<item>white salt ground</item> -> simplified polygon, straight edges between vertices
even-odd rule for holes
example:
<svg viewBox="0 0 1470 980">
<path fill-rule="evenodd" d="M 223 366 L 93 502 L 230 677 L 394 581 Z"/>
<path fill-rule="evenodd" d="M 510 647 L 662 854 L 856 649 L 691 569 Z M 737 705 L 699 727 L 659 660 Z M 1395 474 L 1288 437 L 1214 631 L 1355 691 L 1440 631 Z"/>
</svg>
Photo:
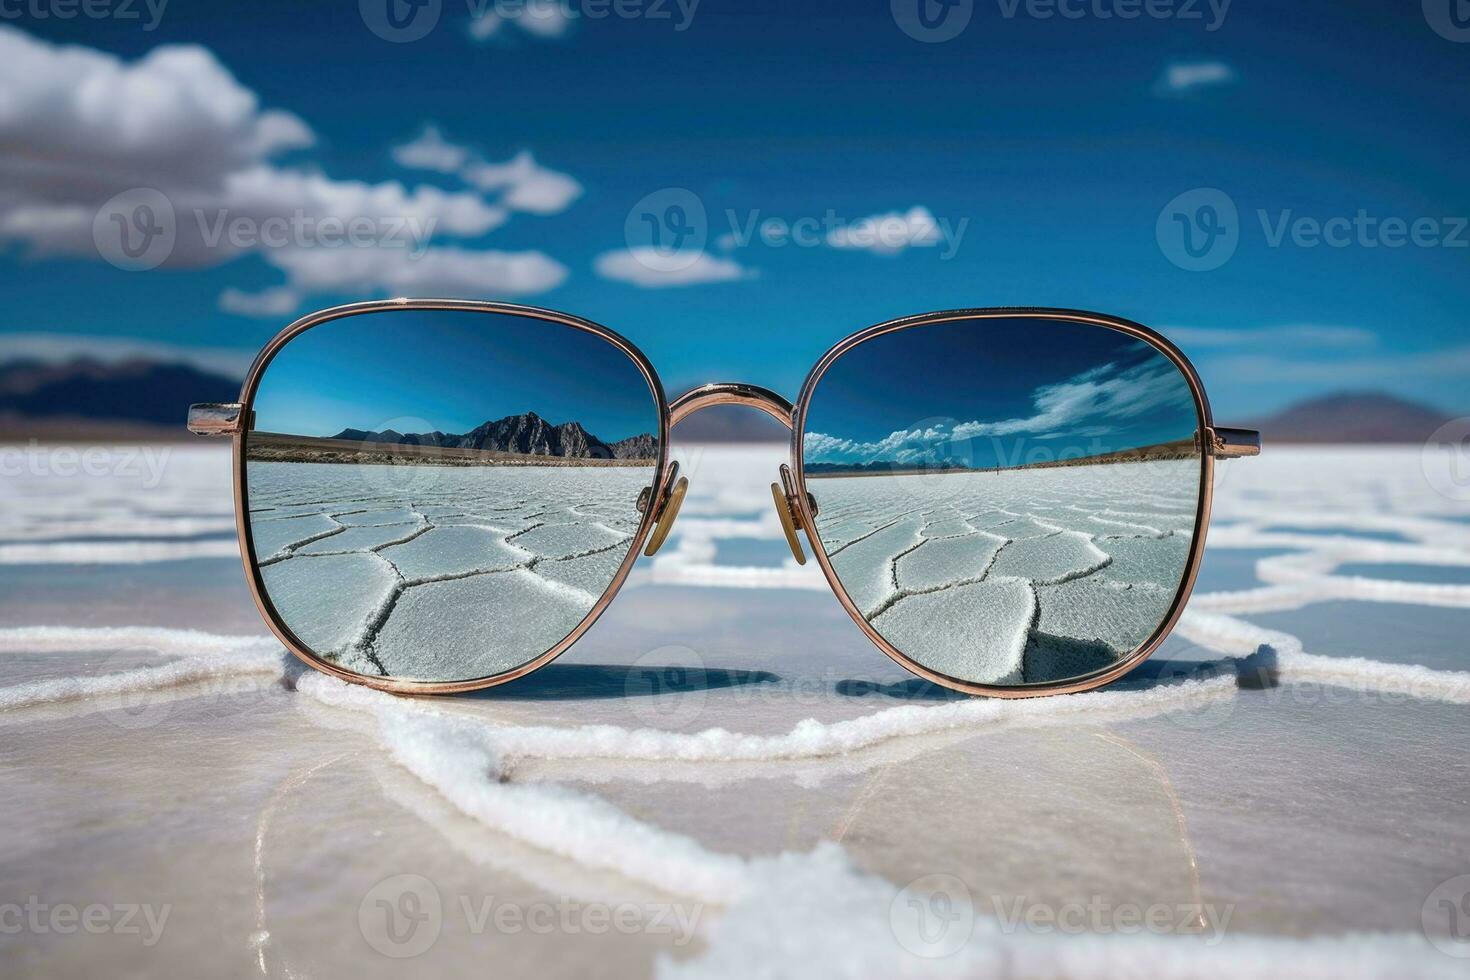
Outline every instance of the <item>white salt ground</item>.
<svg viewBox="0 0 1470 980">
<path fill-rule="evenodd" d="M 1470 869 L 1470 832 L 1463 821 L 1470 672 L 1308 649 L 1291 631 L 1252 624 L 1251 615 L 1346 600 L 1365 617 L 1411 615 L 1415 605 L 1470 610 L 1470 587 L 1336 575 L 1348 563 L 1470 566 L 1470 508 L 1432 491 L 1416 451 L 1282 451 L 1226 469 L 1218 497 L 1212 549 L 1286 549 L 1256 562 L 1257 588 L 1212 593 L 1207 572 L 1171 643 L 1137 675 L 1105 691 L 1027 702 L 950 699 L 908 682 L 816 594 L 795 599 L 827 610 L 793 626 L 783 593 L 748 590 L 813 586 L 809 569 L 720 565 L 713 544 L 726 537 L 777 539 L 779 530 L 745 474 L 779 456 L 755 450 L 706 450 L 693 461 L 689 517 L 657 560 L 637 566 L 624 621 L 615 610 L 546 681 L 465 699 L 399 699 L 298 669 L 267 636 L 220 634 L 179 608 L 170 627 L 89 621 L 35 627 L 0 599 L 0 663 L 14 662 L 13 683 L 0 678 L 0 710 L 11 764 L 0 770 L 0 814 L 15 833 L 0 848 L 0 891 L 55 905 L 126 901 L 179 906 L 154 946 L 125 933 L 0 935 L 7 975 L 59 975 L 103 966 L 118 974 L 400 976 L 402 968 L 584 975 L 590 970 L 671 977 L 801 976 L 1330 977 L 1464 976 L 1435 888 Z M 178 593 L 170 568 L 183 558 L 212 561 L 225 542 L 181 554 L 166 547 L 218 513 L 223 456 L 179 450 L 160 493 L 118 479 L 65 488 L 64 499 L 131 513 L 138 540 L 106 541 L 30 481 L 0 534 L 0 562 L 156 566 L 160 605 Z M 403 874 L 422 875 L 438 900 L 434 942 L 409 961 L 374 928 L 374 906 Z M 488 898 L 523 911 L 565 905 L 577 910 L 546 934 L 469 915 Z M 997 895 L 1055 912 L 1102 909 L 1077 930 L 1015 918 Z M 1195 909 L 1191 928 L 1123 928 L 1128 906 Z M 633 932 L 593 928 L 588 908 L 650 910 Z M 1403 535 L 1403 543 L 1307 531 L 1346 527 Z M 658 911 L 685 913 L 689 934 L 654 927 Z M 674 595 L 686 608 L 655 624 L 646 613 Z M 675 635 L 703 652 L 647 646 Z M 1464 647 L 1464 631 L 1437 642 Z"/>
</svg>

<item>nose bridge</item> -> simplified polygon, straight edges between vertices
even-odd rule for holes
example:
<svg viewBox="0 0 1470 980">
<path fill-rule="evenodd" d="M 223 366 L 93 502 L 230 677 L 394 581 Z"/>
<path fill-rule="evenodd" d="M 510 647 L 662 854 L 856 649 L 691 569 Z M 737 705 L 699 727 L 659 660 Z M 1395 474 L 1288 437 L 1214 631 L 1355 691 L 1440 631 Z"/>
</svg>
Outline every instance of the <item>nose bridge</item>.
<svg viewBox="0 0 1470 980">
<path fill-rule="evenodd" d="M 759 386 L 734 382 L 709 383 L 688 391 L 673 400 L 669 406 L 671 429 L 690 416 L 706 408 L 719 405 L 739 405 L 754 408 L 779 421 L 790 430 L 794 424 L 794 410 L 790 402 L 777 393 Z M 784 464 L 780 467 L 781 483 L 771 484 L 773 500 L 786 540 L 797 563 L 805 564 L 806 559 L 796 536 L 797 529 L 806 530 L 795 500 L 792 477 L 789 468 Z"/>
<path fill-rule="evenodd" d="M 703 385 L 686 392 L 673 400 L 669 406 L 671 428 L 690 416 L 706 408 L 718 405 L 741 405 L 758 409 L 785 425 L 789 430 L 793 425 L 793 406 L 785 398 L 771 390 L 755 385 L 731 382 L 722 382 Z"/>
</svg>

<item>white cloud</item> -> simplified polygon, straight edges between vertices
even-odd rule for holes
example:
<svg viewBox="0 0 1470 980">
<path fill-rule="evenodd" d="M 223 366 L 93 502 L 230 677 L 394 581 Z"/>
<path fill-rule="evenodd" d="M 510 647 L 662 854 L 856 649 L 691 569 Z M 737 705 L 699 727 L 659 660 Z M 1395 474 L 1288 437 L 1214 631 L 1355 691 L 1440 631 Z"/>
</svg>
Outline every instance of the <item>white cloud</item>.
<svg viewBox="0 0 1470 980">
<path fill-rule="evenodd" d="M 1287 325 L 1283 326 L 1242 329 L 1181 327 L 1165 329 L 1164 334 L 1185 349 L 1211 349 L 1241 347 L 1260 349 L 1277 348 L 1288 346 L 1294 349 L 1349 349 L 1376 346 L 1378 338 L 1373 332 L 1359 327 L 1310 325 Z"/>
<path fill-rule="evenodd" d="M 47 44 L 10 27 L 0 27 L 0 166 L 8 179 L 36 195 L 51 189 L 65 194 L 89 187 L 101 201 L 118 190 L 150 181 L 206 188 L 225 174 L 283 151 L 311 145 L 314 139 L 306 124 L 290 113 L 261 109 L 256 95 L 240 85 L 207 49 L 192 45 L 162 45 L 131 64 L 91 48 Z"/>
<path fill-rule="evenodd" d="M 539 165 L 529 151 L 522 151 L 508 161 L 497 163 L 487 162 L 466 147 L 447 141 L 436 127 L 428 125 L 413 141 L 393 148 L 394 159 L 402 166 L 456 175 L 467 184 L 485 193 L 499 192 L 498 205 L 506 209 L 542 215 L 557 214 L 567 209 L 583 192 L 582 185 L 571 176 Z"/>
<path fill-rule="evenodd" d="M 299 308 L 304 298 L 298 290 L 288 286 L 276 286 L 251 293 L 232 287 L 225 289 L 218 298 L 219 308 L 226 312 L 248 317 L 277 318 L 289 316 Z"/>
<path fill-rule="evenodd" d="M 392 157 L 400 166 L 411 169 L 422 169 L 445 173 L 455 173 L 466 163 L 470 153 L 463 147 L 446 141 L 437 127 L 427 124 L 418 137 L 408 143 L 392 148 Z"/>
<path fill-rule="evenodd" d="M 1192 394 L 1173 365 L 1151 361 L 1121 369 L 1109 362 L 1061 382 L 1038 387 L 1032 394 L 1033 414 L 991 421 L 973 420 L 954 424 L 934 423 L 908 430 L 896 430 L 881 440 L 862 442 L 814 432 L 804 436 L 804 452 L 814 461 L 857 461 L 890 460 L 905 463 L 922 460 L 934 462 L 953 456 L 965 457 L 962 444 L 970 439 L 1025 434 L 1039 440 L 1062 437 L 1091 438 L 1114 430 L 1116 424 L 1171 405 L 1193 412 Z"/>
<path fill-rule="evenodd" d="M 479 11 L 475 11 L 475 3 L 471 3 L 472 15 L 468 28 L 471 38 L 479 42 L 502 36 L 502 27 L 508 23 L 537 38 L 552 39 L 564 36 L 571 26 L 572 12 L 563 0 L 526 0 L 525 4 L 504 4 L 500 10 L 492 11 L 488 2 L 481 2 Z"/>
<path fill-rule="evenodd" d="M 234 291 L 229 298 L 235 312 L 259 311 L 273 314 L 293 294 L 298 301 L 309 295 L 360 292 L 442 298 L 491 298 L 520 297 L 547 291 L 561 284 L 568 274 L 564 265 L 537 251 L 515 252 L 473 250 L 453 247 L 434 247 L 417 254 L 404 249 L 362 248 L 280 250 L 265 256 L 269 262 L 287 273 L 288 286 L 281 290 L 267 290 L 252 294 Z"/>
<path fill-rule="evenodd" d="M 895 211 L 863 218 L 828 232 L 827 243 L 832 247 L 842 249 L 861 249 L 880 254 L 895 254 L 909 247 L 931 247 L 940 243 L 941 235 L 939 225 L 931 212 L 924 206 L 916 206 L 903 213 Z"/>
<path fill-rule="evenodd" d="M 166 363 L 182 363 L 231 378 L 242 378 L 254 357 L 254 350 L 179 346 L 167 342 L 108 336 L 76 335 L 49 333 L 0 333 L 0 362 L 31 360 L 47 364 L 61 364 L 84 358 L 108 364 L 115 364 L 137 359 Z"/>
<path fill-rule="evenodd" d="M 312 131 L 298 117 L 262 107 L 256 94 L 240 84 L 209 50 L 198 46 L 161 46 L 131 63 L 105 52 L 37 40 L 9 26 L 0 26 L 0 242 L 20 242 L 33 256 L 70 255 L 99 257 L 94 223 L 106 228 L 108 202 L 142 188 L 160 194 L 173 215 L 166 221 L 174 238 L 159 262 L 172 267 L 214 266 L 254 252 L 291 274 L 309 265 L 316 280 L 332 279 L 322 270 L 341 263 L 336 279 L 353 281 L 354 288 L 391 292 L 419 280 L 470 290 L 469 269 L 484 275 L 483 289 L 519 295 L 565 278 L 565 268 L 538 253 L 476 253 L 461 249 L 430 249 L 414 274 L 407 271 L 405 251 L 422 253 L 431 239 L 479 237 L 505 223 L 509 208 L 550 214 L 582 191 L 572 178 L 539 168 L 528 155 L 509 162 L 500 176 L 503 203 L 489 201 L 478 191 L 335 179 L 305 165 L 282 166 L 275 157 L 313 144 Z M 286 284 L 255 295 L 231 289 L 220 297 L 221 308 L 246 315 L 277 316 L 315 287 L 292 278 Z M 397 153 L 413 163 L 445 165 L 455 148 L 431 130 Z M 344 228 L 350 244 L 379 243 L 389 255 L 373 266 L 352 255 L 360 249 L 341 247 Z"/>
<path fill-rule="evenodd" d="M 1183 95 L 1199 89 L 1224 85 L 1233 82 L 1237 77 L 1232 67 L 1220 61 L 1195 61 L 1169 64 L 1155 85 L 1155 93 L 1161 95 Z"/>
<path fill-rule="evenodd" d="M 538 165 L 529 151 L 522 151 L 506 163 L 496 164 L 479 161 L 469 163 L 461 173 L 465 181 L 483 191 L 502 190 L 501 204 L 511 209 L 542 215 L 562 212 L 583 193 L 582 187 L 573 177 Z"/>
<path fill-rule="evenodd" d="M 1133 418 L 1169 405 L 1192 408 L 1192 396 L 1179 371 L 1170 364 L 1152 360 L 1120 371 L 1111 363 L 1099 366 L 1063 382 L 1037 388 L 1033 395 L 1034 415 L 992 422 L 971 421 L 955 426 L 953 435 L 960 439 L 1028 433 L 1065 432 L 1088 419 L 1101 419 L 1110 422 Z"/>
<path fill-rule="evenodd" d="M 596 257 L 595 271 L 604 278 L 630 283 L 645 288 L 663 288 L 752 278 L 757 274 L 732 259 L 717 257 L 702 251 L 667 252 L 650 246 L 606 252 Z"/>
<path fill-rule="evenodd" d="M 1440 350 L 1397 354 L 1375 353 L 1370 356 L 1345 357 L 1316 360 L 1282 357 L 1271 353 L 1231 355 L 1209 360 L 1210 377 L 1228 377 L 1236 382 L 1274 384 L 1281 382 L 1319 383 L 1336 387 L 1352 385 L 1396 385 L 1408 379 L 1461 378 L 1470 373 L 1470 345 Z"/>
</svg>

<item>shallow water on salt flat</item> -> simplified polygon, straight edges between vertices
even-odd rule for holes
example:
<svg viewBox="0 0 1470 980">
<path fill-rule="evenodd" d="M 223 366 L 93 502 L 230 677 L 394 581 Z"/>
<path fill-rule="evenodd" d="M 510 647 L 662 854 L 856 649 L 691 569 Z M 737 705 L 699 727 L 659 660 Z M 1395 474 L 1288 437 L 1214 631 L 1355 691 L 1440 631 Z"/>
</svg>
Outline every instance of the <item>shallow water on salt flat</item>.
<svg viewBox="0 0 1470 980">
<path fill-rule="evenodd" d="M 929 874 L 961 879 L 982 922 L 1014 900 L 1052 908 L 1082 903 L 1228 907 L 1230 940 L 1419 932 L 1437 884 L 1470 870 L 1470 822 L 1465 821 L 1470 704 L 1369 686 L 1327 686 L 1283 661 L 1279 686 L 1232 689 L 1223 696 L 1144 704 L 1163 676 L 1213 674 L 1235 641 L 1218 631 L 1210 610 L 1299 639 L 1307 654 L 1470 671 L 1464 592 L 1334 596 L 1333 574 L 1388 578 L 1400 563 L 1331 543 L 1368 519 L 1403 518 L 1405 538 L 1470 555 L 1464 508 L 1424 485 L 1418 453 L 1274 451 L 1258 460 L 1228 465 L 1216 500 L 1219 521 L 1243 529 L 1208 551 L 1192 608 L 1202 616 L 1117 687 L 1126 698 L 1045 723 L 1014 721 L 904 734 L 846 754 L 712 762 L 514 757 L 498 779 L 509 789 L 545 788 L 615 808 L 625 830 L 592 848 L 618 854 L 644 833 L 674 833 L 697 849 L 690 873 L 837 840 L 855 869 L 899 886 Z M 884 930 L 810 918 L 807 907 L 776 889 L 756 899 L 788 908 L 794 932 L 763 942 L 718 930 L 722 907 L 653 883 L 677 849 L 654 842 L 615 871 L 564 854 L 593 829 L 574 820 L 550 850 L 402 765 L 412 747 L 360 711 L 329 705 L 294 689 L 295 668 L 273 675 L 44 703 L 0 712 L 0 894 L 56 904 L 143 903 L 171 908 L 161 936 L 85 932 L 0 934 L 0 968 L 6 975 L 377 976 L 478 971 L 509 975 L 648 974 L 661 956 L 696 971 L 721 944 L 746 941 L 752 970 L 780 951 L 796 955 L 848 927 L 853 950 L 881 941 L 905 970 L 925 967 Z M 912 677 L 865 641 L 812 566 L 762 560 L 754 542 L 781 542 L 759 473 L 775 472 L 779 449 L 695 450 L 685 460 L 692 496 L 663 553 L 640 564 L 610 611 L 558 662 L 504 688 L 432 702 L 445 713 L 495 727 L 598 724 L 692 734 L 708 728 L 781 737 L 802 720 L 858 723 L 896 705 L 938 710 L 970 703 Z M 264 635 L 235 558 L 208 555 L 92 565 L 73 546 L 102 538 L 70 533 L 72 551 L 46 548 L 49 529 L 79 524 L 72 509 L 102 500 L 120 520 L 152 515 L 144 543 L 192 522 L 228 518 L 228 458 L 218 451 L 177 449 L 158 488 L 117 480 L 20 487 L 0 541 L 42 546 L 0 564 L 0 687 L 64 678 L 96 679 L 187 658 L 187 644 L 160 653 L 145 634 L 88 633 L 90 648 L 15 633 L 28 626 L 189 628 L 213 634 Z M 386 879 L 423 875 L 439 898 L 438 940 L 411 961 L 383 956 L 363 928 Z M 1280 582 L 1258 578 L 1256 562 L 1303 551 L 1272 545 L 1270 534 L 1304 525 L 1269 508 L 1336 519 L 1325 539 L 1341 566 Z M 572 908 L 550 934 L 481 917 L 486 902 L 522 910 Z M 702 922 L 690 943 L 652 924 L 659 912 L 682 912 Z M 635 929 L 596 928 L 596 909 L 628 908 Z M 559 820 L 561 796 L 533 801 L 547 821 Z M 899 972 L 873 957 L 850 974 Z M 1437 960 L 1408 959 L 1401 973 L 1427 973 Z M 469 762 L 449 785 L 487 777 Z M 1264 589 L 1225 607 L 1217 595 Z M 1367 961 L 1345 957 L 1341 976 Z M 454 561 L 452 547 L 425 560 Z M 1077 972 L 1061 958 L 1051 972 Z"/>
</svg>

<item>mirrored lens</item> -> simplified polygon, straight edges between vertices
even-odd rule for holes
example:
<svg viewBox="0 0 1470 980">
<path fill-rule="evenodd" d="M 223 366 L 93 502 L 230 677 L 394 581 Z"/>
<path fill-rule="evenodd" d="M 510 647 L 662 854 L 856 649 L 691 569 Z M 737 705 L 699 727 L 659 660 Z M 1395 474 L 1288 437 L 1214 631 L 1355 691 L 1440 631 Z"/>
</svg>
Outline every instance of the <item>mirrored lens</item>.
<svg viewBox="0 0 1470 980">
<path fill-rule="evenodd" d="M 316 656 L 360 674 L 429 681 L 461 681 L 491 676 L 527 664 L 573 632 L 616 578 L 639 524 L 638 497 L 653 480 L 658 457 L 659 409 L 650 385 L 632 358 L 598 334 L 542 319 L 471 311 L 391 310 L 345 317 L 312 327 L 283 346 L 261 376 L 245 441 L 245 484 L 251 549 L 267 599 L 285 626 Z"/>
<path fill-rule="evenodd" d="M 1047 318 L 1005 317 L 947 321 L 893 331 L 859 344 L 830 364 L 811 395 L 802 440 L 805 484 L 818 503 L 817 532 L 841 585 L 867 621 L 892 647 L 927 669 L 967 682 L 991 685 L 1055 684 L 1106 670 L 1147 642 L 1167 617 L 1188 570 L 1198 511 L 1202 458 L 1195 441 L 1200 421 L 1190 384 L 1181 370 L 1152 344 L 1106 326 Z"/>
</svg>

